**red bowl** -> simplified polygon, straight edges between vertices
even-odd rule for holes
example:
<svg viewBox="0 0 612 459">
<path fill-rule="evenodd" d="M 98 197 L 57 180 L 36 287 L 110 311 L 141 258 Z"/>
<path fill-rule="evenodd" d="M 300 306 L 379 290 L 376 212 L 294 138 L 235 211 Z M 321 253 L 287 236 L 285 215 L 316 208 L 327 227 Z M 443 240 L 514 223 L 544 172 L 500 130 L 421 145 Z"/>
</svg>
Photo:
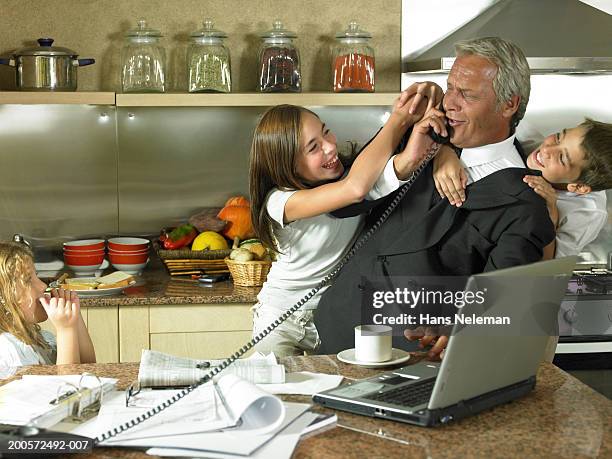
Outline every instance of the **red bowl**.
<svg viewBox="0 0 612 459">
<path fill-rule="evenodd" d="M 64 260 L 67 265 L 84 266 L 101 265 L 104 259 L 105 254 L 103 252 L 98 254 L 78 255 L 68 253 L 64 253 Z"/>
<path fill-rule="evenodd" d="M 112 249 L 108 249 L 109 254 L 117 254 L 122 255 L 120 254 L 129 255 L 127 254 L 132 255 L 143 254 L 148 253 L 150 249 L 146 248 L 141 250 L 127 251 L 119 251 Z"/>
<path fill-rule="evenodd" d="M 148 253 L 136 254 L 127 254 L 109 253 L 109 259 L 112 264 L 138 264 L 145 263 L 148 259 Z"/>
<path fill-rule="evenodd" d="M 64 247 L 63 252 L 65 253 L 79 255 L 92 255 L 102 253 L 106 252 L 104 248 L 92 250 L 76 250 L 72 248 L 66 247 Z"/>
<path fill-rule="evenodd" d="M 131 237 L 119 237 L 117 238 L 112 238 L 108 240 L 108 248 L 117 251 L 137 251 L 149 248 L 149 240 L 141 238 Z"/>
<path fill-rule="evenodd" d="M 91 250 L 104 249 L 104 239 L 89 239 L 87 240 L 78 240 L 66 242 L 63 245 L 64 248 L 68 248 L 70 250 L 83 251 L 83 250 L 87 251 Z"/>
</svg>

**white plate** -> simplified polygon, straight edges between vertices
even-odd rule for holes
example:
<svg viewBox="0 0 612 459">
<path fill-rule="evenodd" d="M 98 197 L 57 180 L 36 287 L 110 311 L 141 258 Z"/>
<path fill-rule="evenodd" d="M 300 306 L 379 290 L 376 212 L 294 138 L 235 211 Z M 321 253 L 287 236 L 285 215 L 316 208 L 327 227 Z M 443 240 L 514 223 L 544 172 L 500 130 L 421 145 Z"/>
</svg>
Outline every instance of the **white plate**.
<svg viewBox="0 0 612 459">
<path fill-rule="evenodd" d="M 338 360 L 345 363 L 357 365 L 367 368 L 377 368 L 395 365 L 406 362 L 410 359 L 410 353 L 400 349 L 393 348 L 391 359 L 383 362 L 366 362 L 355 360 L 355 348 L 340 351 L 337 355 Z"/>
<path fill-rule="evenodd" d="M 129 287 L 133 286 L 133 284 L 123 287 L 118 287 L 105 289 L 83 290 L 75 290 L 79 297 L 100 297 L 121 294 L 123 290 Z M 79 277 L 79 280 L 86 281 L 96 281 L 96 277 Z"/>
</svg>

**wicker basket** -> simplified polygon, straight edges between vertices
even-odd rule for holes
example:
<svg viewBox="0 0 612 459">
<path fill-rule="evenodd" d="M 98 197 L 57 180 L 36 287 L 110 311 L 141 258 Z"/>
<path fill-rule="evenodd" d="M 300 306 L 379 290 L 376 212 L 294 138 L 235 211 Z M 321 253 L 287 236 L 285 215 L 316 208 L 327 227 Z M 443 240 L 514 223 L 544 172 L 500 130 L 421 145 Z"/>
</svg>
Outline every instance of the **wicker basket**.
<svg viewBox="0 0 612 459">
<path fill-rule="evenodd" d="M 268 273 L 272 264 L 270 261 L 250 261 L 240 262 L 225 258 L 226 263 L 232 276 L 234 284 L 240 286 L 261 286 L 265 281 Z"/>
<path fill-rule="evenodd" d="M 154 246 L 160 258 L 166 266 L 171 275 L 212 274 L 228 273 L 228 269 L 224 260 L 230 253 L 232 249 L 207 251 L 192 251 L 191 249 L 163 250 L 156 241 Z"/>
</svg>

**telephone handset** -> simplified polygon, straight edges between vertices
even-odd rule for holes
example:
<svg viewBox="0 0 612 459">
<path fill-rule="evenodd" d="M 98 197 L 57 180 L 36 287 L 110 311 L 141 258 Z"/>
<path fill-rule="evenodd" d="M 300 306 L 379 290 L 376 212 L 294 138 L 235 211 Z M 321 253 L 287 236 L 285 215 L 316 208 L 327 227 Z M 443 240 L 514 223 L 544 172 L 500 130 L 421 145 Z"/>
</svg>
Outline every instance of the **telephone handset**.
<svg viewBox="0 0 612 459">
<path fill-rule="evenodd" d="M 430 160 L 434 157 L 442 143 L 432 136 L 436 143 L 428 153 L 425 159 L 408 180 L 400 189 L 388 207 L 379 218 L 357 241 L 349 251 L 334 267 L 330 273 L 302 298 L 280 316 L 265 329 L 226 359 L 218 366 L 214 368 L 197 382 L 182 390 L 166 401 L 131 420 L 94 438 L 96 444 L 107 440 L 141 423 L 169 407 L 187 395 L 200 385 L 207 383 L 237 360 L 297 311 L 322 288 L 330 283 L 338 274 L 343 267 L 380 227 L 398 205 L 418 177 L 426 167 Z"/>
<path fill-rule="evenodd" d="M 444 144 L 448 143 L 450 139 L 450 135 L 446 136 L 443 136 L 435 132 L 433 128 L 430 127 L 429 130 L 428 135 L 432 138 L 435 143 L 440 144 Z M 450 126 L 447 125 L 447 130 L 450 130 Z"/>
<path fill-rule="evenodd" d="M 446 122 L 447 136 L 443 136 L 435 132 L 433 128 L 431 127 L 429 128 L 428 135 L 432 138 L 434 142 L 442 145 L 448 143 L 450 140 L 451 135 L 452 131 L 452 127 L 448 125 L 448 122 Z M 439 111 L 440 110 L 444 113 L 446 112 L 440 103 Z"/>
</svg>

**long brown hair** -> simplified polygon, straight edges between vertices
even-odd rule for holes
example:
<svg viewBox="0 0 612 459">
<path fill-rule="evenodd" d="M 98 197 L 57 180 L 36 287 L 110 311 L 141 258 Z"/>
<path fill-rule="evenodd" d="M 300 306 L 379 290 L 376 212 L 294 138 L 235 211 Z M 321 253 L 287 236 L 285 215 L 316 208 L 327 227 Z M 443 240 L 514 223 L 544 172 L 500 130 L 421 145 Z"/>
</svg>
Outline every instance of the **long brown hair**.
<svg viewBox="0 0 612 459">
<path fill-rule="evenodd" d="M 48 348 L 47 344 L 40 333 L 40 326 L 36 324 L 31 324 L 27 322 L 20 305 L 24 295 L 28 292 L 31 285 L 30 267 L 33 262 L 33 255 L 29 248 L 23 244 L 11 242 L 0 242 L 0 332 L 6 332 L 10 333 L 25 344 L 38 346 L 42 348 Z"/>
<path fill-rule="evenodd" d="M 301 126 L 302 114 L 307 113 L 318 116 L 306 108 L 290 105 L 279 105 L 266 110 L 255 129 L 250 155 L 249 184 L 251 207 L 251 217 L 256 235 L 265 245 L 278 251 L 273 232 L 280 226 L 269 215 L 266 209 L 266 200 L 269 193 L 274 187 L 284 190 L 296 190 L 310 188 L 298 175 L 296 171 L 296 156 L 300 150 Z"/>
</svg>

